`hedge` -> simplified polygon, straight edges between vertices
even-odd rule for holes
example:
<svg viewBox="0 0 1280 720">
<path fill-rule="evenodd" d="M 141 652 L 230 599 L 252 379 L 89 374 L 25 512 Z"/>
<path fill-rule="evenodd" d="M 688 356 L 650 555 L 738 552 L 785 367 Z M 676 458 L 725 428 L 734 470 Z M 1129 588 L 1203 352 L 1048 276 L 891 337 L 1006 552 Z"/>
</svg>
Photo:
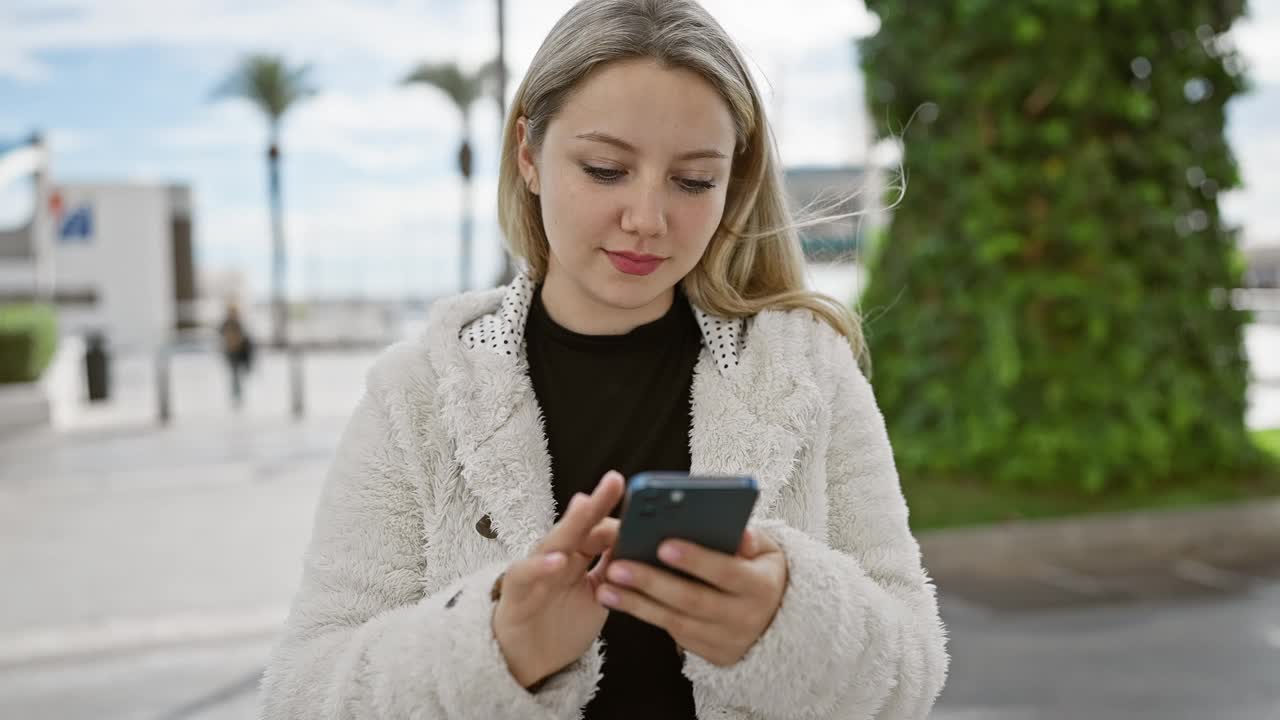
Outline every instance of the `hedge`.
<svg viewBox="0 0 1280 720">
<path fill-rule="evenodd" d="M 1070 484 L 1087 491 L 1142 487 L 1210 473 L 1226 478 L 1261 462 L 1245 428 L 1247 369 L 1241 336 L 1247 316 L 1229 307 L 1225 291 L 1241 281 L 1234 255 L 1238 233 L 1219 216 L 1219 194 L 1241 184 L 1224 132 L 1224 105 L 1246 88 L 1242 62 L 1225 33 L 1245 11 L 1243 0 L 950 0 L 946 2 L 866 0 L 882 22 L 877 34 L 858 42 L 871 116 L 881 138 L 902 138 L 907 193 L 888 229 L 860 306 L 874 363 L 874 384 L 904 472 L 964 476 L 1020 486 Z"/>
<path fill-rule="evenodd" d="M 0 305 L 0 384 L 9 383 L 32 382 L 38 379 L 50 362 L 56 348 L 57 338 L 57 328 L 55 312 L 51 306 L 28 304 Z"/>
</svg>

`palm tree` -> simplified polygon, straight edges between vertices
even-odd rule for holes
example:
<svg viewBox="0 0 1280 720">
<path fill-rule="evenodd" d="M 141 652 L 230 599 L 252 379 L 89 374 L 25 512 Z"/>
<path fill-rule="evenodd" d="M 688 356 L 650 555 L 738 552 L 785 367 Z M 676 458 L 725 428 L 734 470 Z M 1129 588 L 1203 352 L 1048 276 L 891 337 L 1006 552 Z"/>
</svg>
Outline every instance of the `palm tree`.
<svg viewBox="0 0 1280 720">
<path fill-rule="evenodd" d="M 506 120 L 506 99 L 507 77 L 505 57 L 506 42 L 505 21 L 505 0 L 496 0 L 496 24 L 498 48 L 496 85 L 494 89 L 499 108 L 499 130 L 498 147 L 502 148 L 504 140 L 503 136 Z M 511 255 L 503 245 L 501 254 L 503 262 L 498 285 L 506 285 L 514 278 L 514 267 Z"/>
<path fill-rule="evenodd" d="M 423 84 L 436 88 L 448 96 L 460 112 L 462 124 L 462 138 L 458 153 L 458 167 L 462 182 L 462 197 L 460 239 L 461 246 L 460 277 L 460 289 L 464 291 L 469 288 L 471 273 L 472 235 L 472 154 L 470 120 L 472 106 L 478 100 L 488 94 L 499 71 L 497 61 L 491 61 L 472 73 L 465 72 L 454 62 L 420 64 L 404 78 L 403 84 Z"/>
<path fill-rule="evenodd" d="M 277 348 L 287 345 L 287 313 L 284 294 L 286 266 L 282 202 L 280 182 L 280 155 L 279 136 L 284 115 L 298 102 L 316 94 L 309 80 L 310 69 L 309 65 L 291 66 L 279 55 L 253 54 L 244 57 L 215 92 L 215 98 L 233 97 L 248 100 L 262 112 L 268 123 L 268 148 L 267 153 L 270 207 L 272 230 L 272 342 Z"/>
</svg>

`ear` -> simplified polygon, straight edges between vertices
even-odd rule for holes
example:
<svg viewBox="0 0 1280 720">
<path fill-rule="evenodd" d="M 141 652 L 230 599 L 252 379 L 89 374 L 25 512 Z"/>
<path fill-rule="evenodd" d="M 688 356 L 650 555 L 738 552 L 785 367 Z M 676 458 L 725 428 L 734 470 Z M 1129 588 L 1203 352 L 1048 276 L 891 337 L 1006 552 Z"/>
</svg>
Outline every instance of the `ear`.
<svg viewBox="0 0 1280 720">
<path fill-rule="evenodd" d="M 537 195 L 539 191 L 538 171 L 534 154 L 528 142 L 527 117 L 521 116 L 517 121 L 516 129 L 517 147 L 517 158 L 519 170 L 530 192 Z"/>
</svg>

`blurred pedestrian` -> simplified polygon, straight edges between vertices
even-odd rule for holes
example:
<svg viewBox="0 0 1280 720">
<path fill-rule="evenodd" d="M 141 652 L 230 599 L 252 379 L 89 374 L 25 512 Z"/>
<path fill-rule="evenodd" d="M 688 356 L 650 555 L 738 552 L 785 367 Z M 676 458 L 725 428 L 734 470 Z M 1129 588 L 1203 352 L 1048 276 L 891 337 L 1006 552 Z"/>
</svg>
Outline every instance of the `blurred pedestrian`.
<svg viewBox="0 0 1280 720">
<path fill-rule="evenodd" d="M 924 720 L 948 672 L 944 629 L 908 516 L 885 426 L 857 360 L 862 333 L 844 304 L 809 291 L 797 228 L 789 215 L 771 130 L 750 65 L 718 23 L 694 0 L 582 0 L 559 21 L 534 57 L 506 119 L 496 205 L 505 236 L 527 269 L 506 288 L 445 298 L 433 306 L 424 333 L 387 351 L 367 373 L 367 388 L 343 436 L 326 481 L 298 593 L 263 680 L 263 718 L 484 718 L 708 720 L 712 718 Z M 611 560 L 625 475 L 656 469 L 756 477 L 761 491 L 756 515 L 735 555 L 672 539 L 659 551 L 665 566 Z"/>
<path fill-rule="evenodd" d="M 233 404 L 238 410 L 243 404 L 243 376 L 252 370 L 254 344 L 241 319 L 238 307 L 235 303 L 228 303 L 224 319 L 219 328 L 222 350 L 228 364 L 231 382 L 231 392 Z"/>
</svg>

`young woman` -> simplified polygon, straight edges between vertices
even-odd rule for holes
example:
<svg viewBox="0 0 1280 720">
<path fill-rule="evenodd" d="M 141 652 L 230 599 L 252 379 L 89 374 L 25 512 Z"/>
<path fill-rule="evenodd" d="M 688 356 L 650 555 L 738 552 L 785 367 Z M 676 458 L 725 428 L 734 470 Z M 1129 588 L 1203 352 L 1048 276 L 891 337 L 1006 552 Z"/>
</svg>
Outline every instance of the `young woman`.
<svg viewBox="0 0 1280 720">
<path fill-rule="evenodd" d="M 461 295 L 436 304 L 423 337 L 396 346 L 377 361 L 326 482 L 299 593 L 263 683 L 266 718 L 925 718 L 943 684 L 948 662 L 933 589 L 921 566 L 881 415 L 856 360 L 861 335 L 841 305 L 805 290 L 800 246 L 786 208 L 775 151 L 761 100 L 741 55 L 719 25 L 693 0 L 582 0 L 553 27 L 516 94 L 506 129 L 498 199 L 502 228 L 528 270 L 505 289 Z M 609 560 L 624 477 L 646 469 L 754 475 L 762 491 L 740 552 L 732 557 L 673 540 L 662 548 L 665 563 L 705 580 L 702 586 L 658 568 Z"/>
</svg>

